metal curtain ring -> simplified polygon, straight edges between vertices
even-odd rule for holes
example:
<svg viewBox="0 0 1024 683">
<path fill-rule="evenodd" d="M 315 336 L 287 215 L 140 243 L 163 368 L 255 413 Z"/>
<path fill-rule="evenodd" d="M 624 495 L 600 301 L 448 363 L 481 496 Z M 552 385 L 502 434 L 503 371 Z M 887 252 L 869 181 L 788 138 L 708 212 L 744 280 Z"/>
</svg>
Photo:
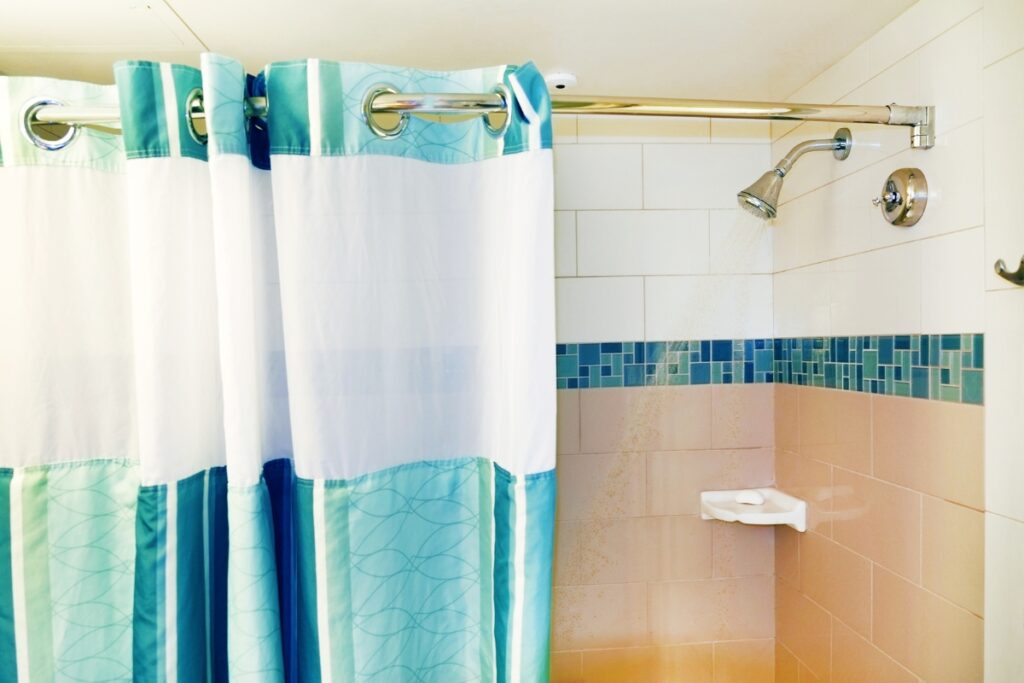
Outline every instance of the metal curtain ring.
<svg viewBox="0 0 1024 683">
<path fill-rule="evenodd" d="M 406 112 L 399 113 L 399 121 L 393 128 L 385 128 L 374 118 L 373 103 L 377 96 L 383 94 L 399 94 L 398 90 L 390 85 L 381 83 L 371 87 L 363 98 L 363 112 L 366 123 L 375 135 L 383 139 L 395 139 L 403 133 L 408 124 L 409 117 Z"/>
<path fill-rule="evenodd" d="M 24 103 L 20 118 L 20 126 L 22 134 L 34 145 L 46 151 L 57 151 L 69 145 L 78 135 L 81 126 L 74 124 L 65 124 L 68 128 L 67 132 L 57 140 L 47 140 L 41 137 L 35 130 L 32 125 L 42 123 L 36 120 L 36 114 L 40 109 L 50 106 L 65 106 L 64 102 L 47 98 L 37 98 Z"/>
<path fill-rule="evenodd" d="M 208 140 L 208 123 L 205 116 L 203 93 L 202 89 L 197 87 L 192 89 L 187 95 L 185 99 L 185 112 L 188 130 L 191 136 L 198 144 L 203 145 L 207 144 Z M 202 122 L 203 133 L 197 127 L 197 120 Z"/>
<path fill-rule="evenodd" d="M 499 126 L 493 126 L 491 122 L 491 117 L 493 113 L 484 114 L 481 118 L 488 133 L 495 137 L 503 137 L 510 126 L 513 114 L 511 105 L 512 99 L 511 92 L 507 86 L 502 84 L 495 87 L 492 91 L 500 96 L 504 105 L 504 122 Z"/>
</svg>

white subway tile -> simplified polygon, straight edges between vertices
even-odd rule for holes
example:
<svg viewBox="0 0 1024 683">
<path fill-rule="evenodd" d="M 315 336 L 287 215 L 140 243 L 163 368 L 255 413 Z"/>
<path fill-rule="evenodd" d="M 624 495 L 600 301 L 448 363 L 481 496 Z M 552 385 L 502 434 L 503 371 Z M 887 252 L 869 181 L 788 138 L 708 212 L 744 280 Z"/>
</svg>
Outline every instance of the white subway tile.
<svg viewBox="0 0 1024 683">
<path fill-rule="evenodd" d="M 1019 0 L 985 0 L 984 13 L 984 64 L 990 64 L 1024 47 L 1024 3 Z"/>
<path fill-rule="evenodd" d="M 1024 338 L 1024 289 L 1017 288 L 1012 290 L 990 291 L 985 294 L 986 327 L 985 342 L 985 443 L 986 509 L 1024 521 L 1024 498 L 1019 489 L 1024 480 L 1024 459 L 1021 455 L 1021 445 L 1024 441 L 1024 357 L 1021 351 Z"/>
<path fill-rule="evenodd" d="M 577 272 L 577 260 L 576 247 L 577 243 L 576 226 L 576 213 L 571 211 L 555 211 L 554 229 L 555 233 L 555 276 L 560 277 L 575 276 Z"/>
<path fill-rule="evenodd" d="M 578 213 L 578 266 L 580 276 L 623 275 L 698 274 L 708 272 L 709 256 L 708 233 L 708 212 L 703 210 L 666 210 L 662 211 L 582 211 Z"/>
<path fill-rule="evenodd" d="M 982 13 L 976 13 L 923 47 L 918 54 L 917 101 L 908 103 L 936 106 L 936 131 L 943 133 L 980 117 L 982 110 Z"/>
<path fill-rule="evenodd" d="M 585 209 L 628 209 L 641 208 L 643 204 L 642 154 L 640 145 L 615 145 L 611 144 L 591 145 L 572 144 L 556 146 L 554 150 L 555 208 L 562 210 Z"/>
<path fill-rule="evenodd" d="M 712 143 L 767 143 L 771 140 L 770 121 L 734 119 L 712 119 L 710 123 L 711 139 Z"/>
<path fill-rule="evenodd" d="M 559 343 L 591 342 L 620 340 L 635 340 L 644 338 L 644 283 L 641 277 L 610 277 L 606 278 L 556 278 L 556 336 Z"/>
<path fill-rule="evenodd" d="M 871 73 L 877 73 L 914 51 L 941 34 L 957 23 L 980 9 L 982 5 L 982 0 L 920 0 L 866 41 L 869 53 L 869 66 Z"/>
<path fill-rule="evenodd" d="M 736 193 L 768 170 L 770 147 L 766 144 L 732 144 L 728 145 L 698 144 L 673 145 L 655 144 L 644 146 L 644 207 L 656 209 L 685 208 L 692 209 L 733 208 L 736 204 Z"/>
<path fill-rule="evenodd" d="M 771 335 L 772 325 L 771 315 L 772 303 L 771 275 L 716 275 L 704 276 L 646 277 L 645 311 L 647 338 L 653 340 L 766 337 Z"/>
<path fill-rule="evenodd" d="M 1024 185 L 1024 171 L 1020 165 L 1024 155 L 1024 131 L 1021 114 L 1024 109 L 1024 50 L 984 69 L 984 165 L 985 187 L 986 259 L 990 269 L 996 259 L 1003 259 L 1010 269 L 1016 269 L 1019 260 L 1024 254 L 1024 215 L 1019 206 L 1018 198 Z M 988 289 L 1015 287 L 990 271 L 986 275 Z"/>
<path fill-rule="evenodd" d="M 777 273 L 773 277 L 774 336 L 785 337 L 824 336 L 831 335 L 830 309 L 830 266 L 827 262 Z"/>
<path fill-rule="evenodd" d="M 868 45 L 863 43 L 791 95 L 787 101 L 813 104 L 834 103 L 855 88 L 863 84 L 873 75 L 869 70 Z"/>
<path fill-rule="evenodd" d="M 984 308 L 984 229 L 982 227 L 928 239 L 921 242 L 922 331 L 928 333 L 946 333 L 983 332 L 985 323 Z"/>
<path fill-rule="evenodd" d="M 614 115 L 588 115 L 580 118 L 578 124 L 578 141 L 582 143 L 656 143 L 660 142 L 669 143 L 691 142 L 704 143 L 709 141 L 710 120 L 706 118 L 678 118 L 658 116 L 643 117 Z"/>
<path fill-rule="evenodd" d="M 772 273 L 772 229 L 769 224 L 738 208 L 734 209 L 711 210 L 710 215 L 710 273 Z"/>
<path fill-rule="evenodd" d="M 919 243 L 911 243 L 831 261 L 831 327 L 833 335 L 864 335 L 921 332 L 921 287 Z"/>
<path fill-rule="evenodd" d="M 986 683 L 1005 683 L 1024 680 L 1024 657 L 1020 648 L 1024 640 L 1024 593 L 1021 589 L 1021 578 L 1024 574 L 1024 523 L 989 513 L 985 514 L 985 577 L 984 670 Z"/>
</svg>

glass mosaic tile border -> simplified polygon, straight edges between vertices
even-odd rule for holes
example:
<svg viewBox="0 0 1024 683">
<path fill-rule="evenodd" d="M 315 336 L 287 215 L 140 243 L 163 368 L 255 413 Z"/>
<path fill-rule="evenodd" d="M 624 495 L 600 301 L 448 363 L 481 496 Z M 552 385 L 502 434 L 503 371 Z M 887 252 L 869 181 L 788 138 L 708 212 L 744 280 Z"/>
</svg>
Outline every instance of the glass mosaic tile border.
<svg viewBox="0 0 1024 683">
<path fill-rule="evenodd" d="M 782 383 L 982 405 L 984 384 L 984 334 L 842 336 L 787 338 L 606 342 L 556 345 L 557 388 L 561 389 L 611 387 L 760 383 Z"/>
</svg>

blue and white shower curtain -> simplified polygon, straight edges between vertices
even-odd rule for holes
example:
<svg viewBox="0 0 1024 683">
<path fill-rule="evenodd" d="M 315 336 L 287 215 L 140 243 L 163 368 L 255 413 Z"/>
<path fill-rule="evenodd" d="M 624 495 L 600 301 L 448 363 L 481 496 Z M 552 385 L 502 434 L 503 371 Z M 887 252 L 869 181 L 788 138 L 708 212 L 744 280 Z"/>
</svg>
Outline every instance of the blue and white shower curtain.
<svg viewBox="0 0 1024 683">
<path fill-rule="evenodd" d="M 153 62 L 119 62 L 114 87 L 36 78 L 0 78 L 0 601 L 0 681 L 372 681 L 377 682 L 546 681 L 554 506 L 554 324 L 550 105 L 542 78 L 531 64 L 446 73 L 314 60 L 274 63 L 254 78 L 233 60 L 204 54 L 201 69 Z M 506 88 L 512 117 L 505 132 L 493 132 L 478 118 L 449 124 L 412 117 L 398 138 L 379 138 L 362 118 L 363 97 L 380 83 L 402 92 L 483 92 Z M 120 106 L 124 135 L 83 128 L 64 150 L 40 150 L 18 129 L 22 107 L 39 96 L 77 105 Z M 194 131 L 185 115 L 186 103 L 202 90 L 208 138 Z M 266 118 L 246 118 L 245 97 L 267 96 Z"/>
</svg>

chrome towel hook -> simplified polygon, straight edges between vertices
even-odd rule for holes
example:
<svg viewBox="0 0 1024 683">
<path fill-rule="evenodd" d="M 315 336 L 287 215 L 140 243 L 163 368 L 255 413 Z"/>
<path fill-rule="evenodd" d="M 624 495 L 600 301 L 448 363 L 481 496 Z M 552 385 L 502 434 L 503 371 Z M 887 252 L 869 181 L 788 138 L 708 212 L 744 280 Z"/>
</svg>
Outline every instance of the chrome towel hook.
<svg viewBox="0 0 1024 683">
<path fill-rule="evenodd" d="M 1024 258 L 1023 256 L 1017 270 L 1013 272 L 1008 271 L 1005 263 L 1002 259 L 998 259 L 994 265 L 994 269 L 997 275 L 1014 284 L 1020 286 L 1024 286 Z"/>
</svg>

